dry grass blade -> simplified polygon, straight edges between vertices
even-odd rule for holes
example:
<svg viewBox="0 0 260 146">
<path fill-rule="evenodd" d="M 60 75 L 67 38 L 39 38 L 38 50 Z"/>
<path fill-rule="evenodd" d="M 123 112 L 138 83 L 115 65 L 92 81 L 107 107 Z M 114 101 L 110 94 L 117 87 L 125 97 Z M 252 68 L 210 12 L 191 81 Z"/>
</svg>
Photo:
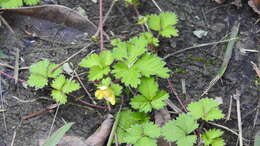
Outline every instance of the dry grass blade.
<svg viewBox="0 0 260 146">
<path fill-rule="evenodd" d="M 209 85 L 204 91 L 201 96 L 202 96 L 208 93 L 209 90 L 216 84 L 218 80 L 222 77 L 226 70 L 232 55 L 232 53 L 234 46 L 236 40 L 235 39 L 230 41 L 229 42 L 225 53 L 223 62 L 216 76 L 212 80 Z M 234 38 L 236 38 L 238 34 L 239 30 L 239 28 L 240 24 L 233 26 L 231 34 L 231 39 Z"/>
</svg>

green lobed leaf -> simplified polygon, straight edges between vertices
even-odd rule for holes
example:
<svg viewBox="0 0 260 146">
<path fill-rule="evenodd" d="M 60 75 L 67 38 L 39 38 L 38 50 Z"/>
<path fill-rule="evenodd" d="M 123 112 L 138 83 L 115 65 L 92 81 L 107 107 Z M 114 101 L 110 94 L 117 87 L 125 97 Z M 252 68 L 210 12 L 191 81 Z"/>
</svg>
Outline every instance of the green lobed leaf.
<svg viewBox="0 0 260 146">
<path fill-rule="evenodd" d="M 64 75 L 60 75 L 60 76 L 54 79 L 51 85 L 52 88 L 54 88 L 54 90 L 52 90 L 52 94 L 51 94 L 54 100 L 57 102 L 64 104 L 67 102 L 67 98 L 66 94 L 70 93 L 79 89 L 80 87 L 79 83 L 75 82 L 77 81 L 71 80 L 66 79 Z"/>
<path fill-rule="evenodd" d="M 168 78 L 169 77 L 169 73 L 167 72 L 171 71 L 166 67 L 163 67 L 167 64 L 163 61 L 157 56 L 153 54 L 145 54 L 138 60 L 134 66 L 138 68 L 138 69 L 141 73 L 143 75 L 147 77 L 151 77 L 149 76 L 154 75 L 164 78 Z"/>
<path fill-rule="evenodd" d="M 103 67 L 108 66 L 112 64 L 114 60 L 112 52 L 108 50 L 104 50 L 103 52 L 102 50 L 99 56 L 100 59 Z"/>
<path fill-rule="evenodd" d="M 87 68 L 95 67 L 97 66 L 101 68 L 102 68 L 102 64 L 99 57 L 96 53 L 89 55 L 84 58 L 80 61 L 79 66 Z"/>
<path fill-rule="evenodd" d="M 57 102 L 61 104 L 63 104 L 67 103 L 67 98 L 66 94 L 65 94 L 59 90 L 52 90 L 51 93 L 52 98 Z"/>
<path fill-rule="evenodd" d="M 144 113 L 151 112 L 152 110 L 152 104 L 151 106 L 150 101 L 144 96 L 140 95 L 138 96 L 134 96 L 136 97 L 132 98 L 130 104 L 132 108 L 137 109 L 141 112 L 146 112 Z"/>
<path fill-rule="evenodd" d="M 211 129 L 202 134 L 202 139 L 204 142 L 206 146 L 224 146 L 224 140 L 221 138 L 219 137 L 223 135 L 223 131 L 222 131 L 218 129 Z"/>
<path fill-rule="evenodd" d="M 190 136 L 186 136 L 182 138 L 177 141 L 177 146 L 193 146 L 196 142 L 197 137 L 194 135 L 188 135 Z"/>
<path fill-rule="evenodd" d="M 164 37 L 169 38 L 173 36 L 175 36 L 175 37 L 179 35 L 178 32 L 178 31 L 175 27 L 171 26 L 168 26 L 166 27 L 158 33 Z"/>
<path fill-rule="evenodd" d="M 154 97 L 153 98 L 151 102 L 152 108 L 157 110 L 162 109 L 165 105 L 166 107 L 166 104 L 165 100 L 169 98 L 169 94 L 165 91 L 160 91 L 156 93 L 158 94 Z"/>
<path fill-rule="evenodd" d="M 171 26 L 177 24 L 178 20 L 178 19 L 175 13 L 169 12 L 163 12 L 159 14 L 160 18 L 160 21 L 162 29 L 167 28 L 165 27 Z"/>
<path fill-rule="evenodd" d="M 58 90 L 62 90 L 62 89 L 66 82 L 66 79 L 64 75 L 60 75 L 60 76 L 53 80 L 52 85 L 51 83 L 51 87 Z"/>
<path fill-rule="evenodd" d="M 148 19 L 148 22 L 147 23 L 150 29 L 157 31 L 160 31 L 161 30 L 161 26 L 160 22 L 161 24 L 160 20 L 161 21 L 159 16 L 157 15 L 150 15 Z"/>
<path fill-rule="evenodd" d="M 30 74 L 29 78 L 27 82 L 29 86 L 38 88 L 42 88 L 48 85 L 48 77 L 50 78 L 54 78 L 58 76 L 62 71 L 62 70 L 63 69 L 59 68 L 52 73 L 50 71 L 57 65 L 52 63 L 47 60 L 44 60 L 37 62 L 31 65 L 29 69 Z"/>
<path fill-rule="evenodd" d="M 122 91 L 122 87 L 118 84 L 112 84 L 111 87 L 115 95 L 116 96 L 117 96 L 121 95 Z"/>
<path fill-rule="evenodd" d="M 66 84 L 64 85 L 63 90 L 62 88 L 63 93 L 67 94 L 78 90 L 79 88 L 80 90 L 80 84 L 74 80 L 66 80 Z"/>
<path fill-rule="evenodd" d="M 151 122 L 146 122 L 148 123 L 138 124 L 133 125 L 128 129 L 126 130 L 127 132 L 125 139 L 128 144 L 132 144 L 136 145 L 145 144 L 143 145 L 150 144 L 154 144 L 155 138 L 158 138 L 160 135 L 160 128 L 158 126 Z M 143 139 L 144 138 L 146 139 Z"/>
<path fill-rule="evenodd" d="M 35 5 L 39 3 L 41 1 L 39 0 L 23 0 L 26 5 Z"/>
<path fill-rule="evenodd" d="M 168 122 L 162 127 L 161 132 L 162 136 L 168 141 L 173 142 L 177 141 L 177 143 L 181 144 L 185 142 L 186 140 L 183 139 L 188 139 L 193 140 L 188 142 L 193 143 L 195 143 L 196 139 L 196 136 L 194 135 L 188 135 L 191 133 L 199 126 L 192 116 L 185 114 L 181 114 L 176 120 L 172 120 Z M 194 136 L 195 138 L 195 139 L 193 138 Z"/>
<path fill-rule="evenodd" d="M 117 46 L 114 48 L 113 49 L 112 53 L 114 58 L 118 60 L 124 61 L 124 58 L 125 60 L 128 56 L 127 51 L 127 43 L 122 41 L 119 39 L 114 39 L 116 40 L 112 40 L 111 43 L 113 46 Z"/>
<path fill-rule="evenodd" d="M 72 123 L 67 123 L 57 130 L 44 142 L 43 146 L 56 146 L 63 137 L 65 134 L 71 127 L 74 123 L 70 122 Z"/>
<path fill-rule="evenodd" d="M 140 33 L 139 35 L 140 37 L 144 37 L 144 39 L 145 39 L 149 42 L 147 43 L 155 46 L 159 46 L 159 41 L 156 37 L 155 38 L 151 32 L 143 32 L 145 33 Z"/>
<path fill-rule="evenodd" d="M 156 140 L 151 138 L 145 137 L 143 137 L 137 141 L 134 145 L 135 146 L 157 146 Z"/>
<path fill-rule="evenodd" d="M 161 135 L 160 132 L 161 129 L 158 127 L 159 126 L 151 122 L 146 122 L 148 123 L 145 123 L 141 126 L 143 126 L 143 134 L 146 136 L 148 136 L 152 138 L 157 138 Z"/>
<path fill-rule="evenodd" d="M 23 6 L 23 0 L 10 0 L 6 1 L 0 2 L 0 7 L 5 8 L 17 8 Z"/>
<path fill-rule="evenodd" d="M 134 144 L 141 138 L 143 133 L 143 129 L 142 125 L 138 124 L 136 124 L 132 126 L 126 130 L 127 133 L 125 138 L 124 138 L 126 142 L 126 143 L 130 144 Z"/>
<path fill-rule="evenodd" d="M 201 119 L 200 118 L 206 121 L 210 121 L 214 120 L 221 119 L 225 116 L 219 108 L 219 103 L 216 101 L 212 99 L 208 98 L 204 98 L 196 102 L 194 102 L 188 105 L 187 109 L 188 109 L 190 115 L 197 119 Z"/>
<path fill-rule="evenodd" d="M 167 92 L 163 91 L 158 91 L 158 83 L 153 79 L 155 78 L 144 78 L 143 77 L 142 82 L 138 88 L 138 90 L 142 95 L 135 96 L 135 97 L 131 99 L 130 105 L 135 109 L 137 109 L 142 112 L 151 112 L 153 108 L 154 109 L 159 109 L 163 108 L 166 104 L 165 101 L 169 96 L 169 94 Z"/>
<path fill-rule="evenodd" d="M 148 18 L 148 23 L 147 23 L 150 29 L 154 30 L 159 32 L 159 34 L 165 37 L 169 38 L 173 36 L 178 36 L 178 31 L 175 27 L 174 25 L 176 25 L 178 21 L 178 19 L 175 13 L 169 12 L 163 12 L 158 15 L 150 15 Z"/>
<path fill-rule="evenodd" d="M 141 75 L 140 73 L 134 66 L 129 68 L 126 64 L 120 63 L 118 63 L 113 66 L 112 74 L 113 73 L 115 77 L 115 78 L 120 79 L 121 79 L 121 80 L 126 86 L 130 86 L 136 88 L 139 83 L 140 85 L 141 80 L 140 79 Z"/>
<path fill-rule="evenodd" d="M 157 82 L 156 82 L 154 78 L 142 78 L 141 80 L 141 84 L 139 85 L 138 90 L 140 93 L 146 97 L 152 97 L 156 96 L 156 94 L 158 90 L 159 86 Z"/>
<path fill-rule="evenodd" d="M 127 64 L 130 65 L 134 64 L 137 61 L 137 57 L 141 56 L 143 54 L 147 51 L 148 41 L 143 37 L 135 37 L 131 38 L 127 43 L 128 43 L 127 49 L 128 53 L 127 60 Z"/>
<path fill-rule="evenodd" d="M 124 139 L 126 136 L 127 135 L 126 130 L 131 127 L 131 125 L 137 124 L 141 124 L 149 121 L 149 117 L 146 114 L 138 112 L 133 112 L 130 110 L 125 110 L 121 112 L 120 111 L 120 115 L 118 124 L 118 128 L 116 129 L 117 137 L 119 144 L 124 143 L 126 143 L 125 139 Z"/>
<path fill-rule="evenodd" d="M 46 87 L 44 86 L 48 85 L 48 78 L 45 77 L 37 74 L 31 74 L 29 77 L 28 81 L 27 82 L 28 85 L 32 87 L 41 88 Z"/>
<path fill-rule="evenodd" d="M 104 68 L 98 67 L 100 66 L 96 66 L 91 68 L 90 69 L 88 75 L 88 79 L 91 81 L 93 81 L 101 79 L 110 72 L 110 67 L 108 66 Z"/>
</svg>

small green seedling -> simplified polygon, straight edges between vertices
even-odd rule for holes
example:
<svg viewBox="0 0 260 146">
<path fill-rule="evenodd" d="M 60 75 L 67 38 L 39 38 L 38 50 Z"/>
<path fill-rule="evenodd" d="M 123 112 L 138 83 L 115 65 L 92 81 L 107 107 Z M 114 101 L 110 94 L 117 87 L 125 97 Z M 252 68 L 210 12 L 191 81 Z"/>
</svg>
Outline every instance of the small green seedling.
<svg viewBox="0 0 260 146">
<path fill-rule="evenodd" d="M 163 12 L 158 15 L 153 14 L 151 15 L 140 17 L 139 20 L 138 24 L 147 24 L 150 29 L 156 31 L 162 36 L 167 38 L 174 37 L 178 36 L 178 31 L 175 26 L 178 22 L 178 19 L 175 13 L 169 12 Z"/>
<path fill-rule="evenodd" d="M 159 91 L 159 86 L 157 82 L 153 79 L 155 78 L 144 78 L 143 77 L 142 82 L 138 88 L 138 91 L 142 94 L 137 96 L 136 96 L 133 98 L 132 98 L 130 103 L 131 105 L 134 109 L 138 109 L 141 112 L 151 112 L 153 108 L 154 109 L 158 109 L 156 110 L 163 108 L 166 104 L 165 100 L 168 99 L 169 95 L 166 91 L 160 90 Z"/>
<path fill-rule="evenodd" d="M 221 138 L 220 138 L 223 134 L 224 132 L 218 129 L 211 129 L 202 134 L 202 140 L 204 141 L 205 145 L 206 146 L 224 146 L 225 144 L 223 139 Z"/>
<path fill-rule="evenodd" d="M 93 81 L 101 79 L 110 72 L 110 65 L 113 63 L 114 59 L 112 54 L 111 51 L 106 50 L 101 52 L 100 53 L 99 55 L 95 53 L 88 56 L 82 59 L 80 63 L 78 64 L 82 67 L 89 68 L 90 70 L 89 69 L 88 79 L 91 81 Z"/>
<path fill-rule="evenodd" d="M 15 8 L 23 6 L 24 4 L 27 5 L 35 5 L 39 3 L 41 1 L 39 0 L 0 0 L 0 7 L 3 8 Z"/>
<path fill-rule="evenodd" d="M 132 144 L 135 146 L 157 146 L 156 139 L 157 138 L 160 136 L 160 128 L 155 124 L 151 122 L 146 122 L 148 123 L 138 124 L 132 125 L 130 128 L 126 130 L 126 135 L 125 140 L 128 144 Z"/>
<path fill-rule="evenodd" d="M 124 111 L 120 112 L 118 126 L 116 130 L 117 138 L 119 144 L 126 143 L 126 141 L 125 139 L 127 135 L 127 129 L 129 129 L 132 125 L 137 124 L 141 124 L 145 123 L 149 121 L 149 116 L 146 115 L 146 114 L 139 112 L 133 112 L 130 110 L 122 110 Z"/>
<path fill-rule="evenodd" d="M 141 82 L 141 77 L 149 77 L 153 75 L 164 78 L 168 78 L 169 76 L 168 72 L 170 71 L 169 69 L 165 67 L 166 63 L 165 62 L 161 60 L 161 58 L 154 54 L 148 53 L 148 48 L 149 40 L 142 36 L 137 36 L 125 42 L 118 39 L 112 41 L 112 45 L 116 47 L 113 49 L 113 53 L 114 57 L 117 61 L 117 62 L 113 67 L 112 73 L 114 74 L 115 78 L 120 79 L 126 86 L 130 86 L 136 88 Z"/>
<path fill-rule="evenodd" d="M 196 139 L 197 139 L 196 135 L 192 134 L 191 134 L 194 130 L 198 128 L 199 124 L 197 122 L 192 116 L 185 114 L 181 114 L 176 120 L 172 120 L 165 124 L 162 129 L 162 136 L 168 141 L 172 142 L 176 142 L 178 146 L 191 146 L 196 143 Z"/>
<path fill-rule="evenodd" d="M 80 87 L 79 83 L 75 82 L 77 81 L 66 79 L 65 76 L 61 75 L 60 76 L 54 79 L 51 85 L 51 86 L 53 89 L 51 93 L 51 95 L 56 102 L 63 104 L 67 103 L 67 95 L 65 94 L 68 94 L 79 89 Z"/>
<path fill-rule="evenodd" d="M 224 115 L 219 108 L 219 103 L 212 99 L 208 98 L 204 98 L 199 101 L 195 102 L 194 102 L 188 105 L 187 110 L 188 108 L 189 112 L 188 114 L 192 115 L 195 119 L 200 119 L 207 121 L 211 121 L 221 119 L 225 116 Z"/>
<path fill-rule="evenodd" d="M 51 62 L 47 60 L 42 60 L 44 61 L 40 61 L 31 65 L 29 69 L 30 73 L 30 74 L 29 78 L 27 82 L 29 86 L 37 88 L 42 88 L 48 85 L 48 79 L 50 78 L 54 78 L 58 76 L 62 71 L 62 69 L 60 68 L 57 69 L 53 72 L 51 72 L 54 67 L 55 69 L 56 65 L 57 64 L 51 63 Z"/>
</svg>

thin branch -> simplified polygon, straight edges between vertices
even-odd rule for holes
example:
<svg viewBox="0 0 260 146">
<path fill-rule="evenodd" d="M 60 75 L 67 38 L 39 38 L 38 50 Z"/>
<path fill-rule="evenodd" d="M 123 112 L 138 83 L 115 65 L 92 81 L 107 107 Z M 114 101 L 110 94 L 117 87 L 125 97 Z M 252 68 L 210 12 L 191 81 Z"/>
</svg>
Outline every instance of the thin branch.
<svg viewBox="0 0 260 146">
<path fill-rule="evenodd" d="M 62 66 L 62 65 L 70 60 L 79 54 L 84 50 L 90 46 L 91 45 L 93 44 L 91 43 L 89 43 L 89 44 L 81 49 L 77 52 L 72 55 L 62 62 L 52 69 L 50 72 L 53 72 Z"/>
<path fill-rule="evenodd" d="M 104 46 L 103 31 L 103 0 L 98 1 L 100 2 L 99 5 L 99 19 L 100 17 L 99 22 L 99 28 L 100 34 L 99 32 L 100 36 L 100 49 L 103 50 L 104 50 Z"/>
<path fill-rule="evenodd" d="M 167 79 L 169 87 L 171 91 L 176 97 L 182 108 L 186 113 L 187 111 L 187 109 L 186 108 L 179 97 L 176 91 L 175 91 L 171 82 L 169 79 Z"/>
<path fill-rule="evenodd" d="M 12 79 L 16 79 L 14 77 L 4 72 L 0 71 L 0 75 L 2 75 L 6 77 Z M 19 79 L 18 78 L 18 82 L 25 83 L 27 81 Z"/>
<path fill-rule="evenodd" d="M 94 104 L 97 104 L 94 99 L 93 99 L 91 95 L 83 83 L 78 74 L 74 69 L 74 71 L 75 75 L 78 80 L 85 91 L 90 99 L 91 99 Z"/>
<path fill-rule="evenodd" d="M 162 12 L 162 10 L 159 6 L 155 0 L 152 0 L 152 1 L 156 7 L 157 7 L 160 12 Z"/>
<path fill-rule="evenodd" d="M 216 44 L 225 43 L 233 40 L 237 40 L 239 38 L 232 38 L 227 40 L 215 42 L 206 43 L 193 46 L 185 48 L 175 52 L 169 54 L 164 57 L 163 56 L 163 60 L 165 60 L 170 57 L 174 56 L 181 53 L 192 49 L 199 48 L 207 46 L 216 45 Z"/>
<path fill-rule="evenodd" d="M 59 103 L 57 106 L 57 107 L 54 117 L 52 123 L 48 136 L 48 139 L 50 137 L 52 132 L 53 128 L 57 115 L 60 105 Z"/>
<path fill-rule="evenodd" d="M 4 100 L 2 88 L 2 81 L 1 83 L 2 78 L 0 75 L 0 90 L 1 104 L 1 108 L 4 109 Z M 6 121 L 5 113 L 4 110 L 2 113 L 3 117 L 3 121 L 5 129 L 7 130 L 7 126 Z"/>
<path fill-rule="evenodd" d="M 19 76 L 19 53 L 20 55 L 19 51 L 20 52 L 18 48 L 16 48 L 16 53 L 15 58 L 16 56 L 15 63 L 14 72 L 15 84 L 17 84 Z"/>
<path fill-rule="evenodd" d="M 240 100 L 241 92 L 238 90 L 236 90 L 236 94 L 232 97 L 236 100 L 237 106 L 237 118 L 239 133 L 239 145 L 242 146 L 243 146 L 243 142 L 242 129 L 241 115 L 240 106 Z"/>
</svg>

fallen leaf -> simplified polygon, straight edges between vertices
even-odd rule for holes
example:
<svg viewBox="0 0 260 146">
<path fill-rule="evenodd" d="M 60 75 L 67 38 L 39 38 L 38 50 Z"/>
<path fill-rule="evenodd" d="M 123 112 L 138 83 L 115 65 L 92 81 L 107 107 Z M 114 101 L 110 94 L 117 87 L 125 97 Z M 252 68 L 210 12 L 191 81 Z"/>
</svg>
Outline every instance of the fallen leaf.
<svg viewBox="0 0 260 146">
<path fill-rule="evenodd" d="M 113 116 L 109 114 L 109 116 L 108 114 L 106 120 L 103 121 L 103 122 L 96 132 L 89 137 L 87 139 L 85 142 L 86 146 L 103 146 L 107 139 L 109 135 L 114 121 Z"/>
<path fill-rule="evenodd" d="M 221 4 L 225 2 L 225 0 L 215 0 L 215 2 L 218 2 L 216 3 Z"/>
<path fill-rule="evenodd" d="M 248 3 L 248 4 L 256 13 L 260 15 L 260 0 L 249 0 Z"/>
<path fill-rule="evenodd" d="M 76 11 L 67 7 L 60 5 L 40 5 L 42 6 L 37 6 L 18 8 L 2 8 L 1 7 L 0 12 L 9 13 L 13 13 L 23 15 L 30 16 L 42 19 L 61 24 L 64 24 L 71 27 L 94 34 L 96 32 L 97 28 L 86 16 L 83 16 Z"/>
</svg>

